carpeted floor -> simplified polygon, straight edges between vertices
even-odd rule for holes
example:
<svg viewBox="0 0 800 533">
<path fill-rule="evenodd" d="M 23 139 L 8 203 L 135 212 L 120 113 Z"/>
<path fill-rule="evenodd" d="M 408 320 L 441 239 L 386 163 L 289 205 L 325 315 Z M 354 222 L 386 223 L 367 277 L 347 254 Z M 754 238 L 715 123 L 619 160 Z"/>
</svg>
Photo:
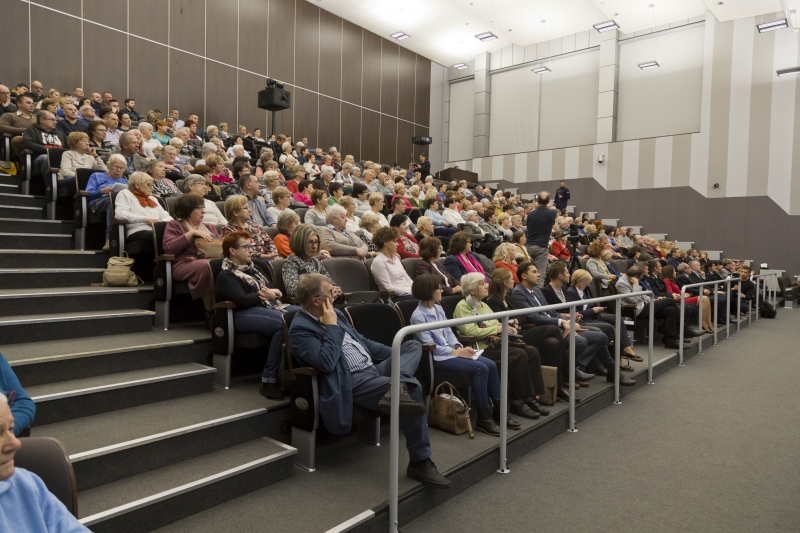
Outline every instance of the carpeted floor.
<svg viewBox="0 0 800 533">
<path fill-rule="evenodd" d="M 697 357 L 657 379 L 656 384 L 625 398 L 622 405 L 607 408 L 580 424 L 578 434 L 563 434 L 510 465 L 510 475 L 494 475 L 404 527 L 403 533 L 441 531 L 513 533 L 524 531 L 638 532 L 800 532 L 800 393 L 793 377 L 797 368 L 800 310 L 781 311 L 777 320 L 764 320 Z"/>
</svg>

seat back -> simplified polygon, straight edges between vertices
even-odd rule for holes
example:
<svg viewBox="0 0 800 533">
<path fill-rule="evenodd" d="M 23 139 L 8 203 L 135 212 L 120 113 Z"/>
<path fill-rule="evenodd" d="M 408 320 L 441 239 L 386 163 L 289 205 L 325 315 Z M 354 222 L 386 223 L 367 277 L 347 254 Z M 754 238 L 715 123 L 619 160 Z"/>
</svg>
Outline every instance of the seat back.
<svg viewBox="0 0 800 533">
<path fill-rule="evenodd" d="M 366 338 L 387 346 L 392 346 L 395 334 L 403 327 L 403 319 L 399 312 L 394 306 L 382 304 L 373 304 L 369 303 L 345 307 L 345 312 L 354 328 Z"/>
<path fill-rule="evenodd" d="M 303 223 L 305 219 L 305 215 L 309 208 L 305 207 L 301 208 L 298 208 L 294 209 L 295 213 L 297 214 L 300 219 L 301 223 Z"/>
<path fill-rule="evenodd" d="M 333 279 L 340 287 L 343 293 L 348 293 L 370 291 L 370 275 L 364 263 L 364 262 L 351 258 L 341 257 L 336 257 L 323 260 L 323 264 Z"/>
<path fill-rule="evenodd" d="M 176 196 L 170 196 L 166 198 L 167 208 L 168 213 L 174 218 L 177 218 L 174 211 L 174 206 L 176 202 L 178 197 Z"/>
<path fill-rule="evenodd" d="M 440 304 L 441 305 L 447 319 L 452 319 L 456 307 L 460 301 L 464 299 L 462 295 L 451 295 L 442 297 Z"/>
<path fill-rule="evenodd" d="M 618 274 L 625 274 L 628 269 L 628 261 L 624 259 L 616 259 L 611 261 L 612 267 L 616 270 Z"/>
<path fill-rule="evenodd" d="M 415 299 L 408 300 L 404 300 L 400 301 L 395 304 L 400 312 L 403 319 L 404 326 L 407 326 L 411 324 L 411 317 L 413 313 L 419 304 L 419 300 Z"/>
<path fill-rule="evenodd" d="M 225 202 L 223 201 L 216 201 L 215 204 L 217 208 L 220 212 L 224 214 L 225 210 Z"/>
<path fill-rule="evenodd" d="M 52 169 L 59 169 L 61 164 L 62 157 L 65 150 L 60 148 L 47 148 L 47 156 L 48 166 Z"/>
<path fill-rule="evenodd" d="M 417 264 L 420 260 L 420 258 L 407 258 L 402 260 L 402 263 L 408 276 L 413 280 L 415 277 L 415 268 Z"/>
<path fill-rule="evenodd" d="M 67 452 L 63 445 L 57 439 L 46 437 L 29 437 L 21 439 L 22 445 L 14 456 L 15 467 L 24 468 L 40 477 L 49 491 L 66 506 L 67 510 L 77 518 L 78 514 L 77 488 L 74 471 Z"/>
<path fill-rule="evenodd" d="M 287 294 L 282 275 L 282 269 L 286 261 L 286 258 L 276 258 L 269 261 L 268 266 L 270 271 L 273 287 L 281 291 L 283 295 L 287 296 Z"/>
<path fill-rule="evenodd" d="M 167 223 L 168 222 L 157 222 L 153 225 L 154 233 L 154 244 L 156 256 L 164 255 L 163 243 L 163 239 Z"/>
<path fill-rule="evenodd" d="M 97 171 L 92 169 L 80 168 L 76 170 L 76 185 L 78 190 L 85 190 L 88 185 L 89 178 Z"/>
<path fill-rule="evenodd" d="M 177 187 L 181 193 L 186 193 L 185 184 L 185 179 L 178 179 L 175 183 Z"/>
<path fill-rule="evenodd" d="M 264 227 L 262 228 L 264 232 L 266 232 L 269 237 L 274 241 L 278 234 L 278 228 L 273 226 L 274 227 Z"/>
</svg>

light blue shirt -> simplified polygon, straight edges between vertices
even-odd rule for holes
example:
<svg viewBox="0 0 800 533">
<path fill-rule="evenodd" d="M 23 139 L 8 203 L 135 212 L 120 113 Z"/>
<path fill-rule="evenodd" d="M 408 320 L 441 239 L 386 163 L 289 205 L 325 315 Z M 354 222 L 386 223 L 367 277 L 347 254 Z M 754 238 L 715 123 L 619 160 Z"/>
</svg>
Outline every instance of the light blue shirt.
<svg viewBox="0 0 800 533">
<path fill-rule="evenodd" d="M 435 362 L 449 359 L 456 356 L 451 355 L 452 350 L 462 346 L 458 341 L 451 328 L 446 327 L 440 329 L 421 332 L 414 334 L 416 340 L 423 344 L 435 344 L 436 346 L 433 352 Z M 438 322 L 447 320 L 441 305 L 434 305 L 433 309 L 429 309 L 425 307 L 420 303 L 412 314 L 411 320 L 411 324 L 414 325 Z"/>
<path fill-rule="evenodd" d="M 18 533 L 92 533 L 81 524 L 53 494 L 49 492 L 41 479 L 36 475 L 22 468 L 15 468 L 14 474 L 8 479 L 0 482 L 0 531 Z"/>
<path fill-rule="evenodd" d="M 425 211 L 425 216 L 430 217 L 435 227 L 442 227 L 444 222 L 446 222 L 442 215 L 435 211 L 429 209 Z"/>
</svg>

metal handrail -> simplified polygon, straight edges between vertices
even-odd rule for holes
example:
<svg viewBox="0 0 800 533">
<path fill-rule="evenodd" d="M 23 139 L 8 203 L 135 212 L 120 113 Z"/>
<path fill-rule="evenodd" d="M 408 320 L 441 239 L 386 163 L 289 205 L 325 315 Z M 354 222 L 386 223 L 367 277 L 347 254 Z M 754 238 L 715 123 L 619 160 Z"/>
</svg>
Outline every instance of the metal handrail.
<svg viewBox="0 0 800 533">
<path fill-rule="evenodd" d="M 759 303 L 759 296 L 762 291 L 763 293 L 763 300 L 766 301 L 768 292 L 772 295 L 771 300 L 773 308 L 777 308 L 777 291 L 767 288 L 766 278 L 772 276 L 776 277 L 776 285 L 777 283 L 778 273 L 767 273 L 765 274 L 759 274 L 751 276 L 750 280 L 755 282 L 756 288 L 755 311 L 756 321 L 760 320 Z M 759 278 L 764 278 L 763 290 L 756 281 Z M 749 324 L 752 323 L 752 316 L 749 316 Z"/>
<path fill-rule="evenodd" d="M 392 343 L 391 376 L 390 440 L 389 521 L 389 533 L 398 533 L 399 481 L 399 400 L 400 378 L 400 351 L 403 340 L 409 334 L 491 320 L 502 320 L 501 369 L 501 401 L 500 418 L 499 473 L 509 473 L 506 456 L 507 444 L 508 386 L 508 349 L 509 319 L 537 312 L 570 309 L 570 319 L 569 360 L 570 396 L 569 403 L 569 432 L 578 432 L 575 428 L 575 343 L 576 307 L 629 298 L 633 295 L 648 295 L 650 298 L 649 307 L 648 383 L 652 384 L 653 367 L 652 362 L 653 349 L 654 303 L 655 299 L 652 291 L 638 291 L 634 293 L 620 294 L 570 302 L 512 310 L 482 315 L 477 315 L 456 319 L 406 326 L 397 332 Z M 620 355 L 619 328 L 622 324 L 621 317 L 621 305 L 616 305 L 615 367 L 615 404 L 619 404 Z"/>
</svg>

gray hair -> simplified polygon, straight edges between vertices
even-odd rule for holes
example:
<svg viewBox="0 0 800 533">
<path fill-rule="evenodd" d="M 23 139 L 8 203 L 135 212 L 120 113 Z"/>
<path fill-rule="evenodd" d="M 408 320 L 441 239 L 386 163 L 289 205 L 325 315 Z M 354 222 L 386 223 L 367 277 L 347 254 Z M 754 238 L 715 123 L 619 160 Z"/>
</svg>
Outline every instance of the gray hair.
<svg viewBox="0 0 800 533">
<path fill-rule="evenodd" d="M 172 137 L 174 138 L 171 138 L 168 144 L 177 148 L 180 149 L 182 148 L 184 143 L 181 139 L 177 137 Z"/>
<path fill-rule="evenodd" d="M 475 291 L 480 283 L 485 283 L 485 279 L 484 274 L 478 273 L 468 273 L 461 277 L 461 291 L 463 296 L 466 297 L 471 295 L 471 293 Z"/>
<path fill-rule="evenodd" d="M 325 169 L 321 171 L 321 176 L 333 175 L 331 174 L 333 174 L 331 170 L 329 169 Z"/>
<path fill-rule="evenodd" d="M 326 213 L 326 222 L 331 225 L 333 217 L 342 216 L 346 216 L 346 209 L 340 205 L 335 204 L 327 208 Z"/>
<path fill-rule="evenodd" d="M 296 295 L 301 306 L 304 306 L 311 302 L 314 297 L 319 296 L 323 284 L 327 282 L 332 284 L 329 278 L 322 274 L 311 273 L 301 275 L 299 278 L 296 290 Z"/>
<path fill-rule="evenodd" d="M 154 160 L 148 160 L 145 167 L 145 172 L 148 174 L 152 174 L 153 171 L 157 164 L 162 163 L 164 163 L 162 161 L 157 159 L 152 159 Z"/>
<path fill-rule="evenodd" d="M 202 145 L 201 151 L 201 155 L 204 157 L 209 154 L 215 154 L 217 150 L 217 146 L 212 142 L 207 142 Z"/>
<path fill-rule="evenodd" d="M 279 215 L 276 224 L 276 226 L 279 232 L 284 231 L 289 227 L 292 223 L 301 221 L 298 215 L 294 210 L 286 209 Z"/>
<path fill-rule="evenodd" d="M 118 153 L 115 153 L 110 155 L 108 159 L 107 164 L 110 164 L 115 161 L 120 163 L 127 168 L 127 162 L 126 158 L 122 155 Z"/>
<path fill-rule="evenodd" d="M 477 211 L 473 210 L 468 210 L 464 215 L 463 219 L 464 218 L 466 221 L 470 221 L 469 220 L 472 215 L 477 215 Z"/>
<path fill-rule="evenodd" d="M 678 265 L 677 270 L 678 272 L 682 272 L 689 268 L 690 268 L 688 263 L 683 262 Z"/>
<path fill-rule="evenodd" d="M 151 131 L 153 130 L 153 126 L 149 123 L 143 121 L 138 124 L 137 128 L 141 131 L 148 129 Z"/>
<path fill-rule="evenodd" d="M 129 132 L 125 132 L 120 135 L 119 140 L 119 144 L 122 145 L 127 145 L 131 140 L 132 134 Z"/>
<path fill-rule="evenodd" d="M 188 190 L 192 186 L 201 183 L 205 184 L 207 182 L 203 176 L 196 174 L 192 174 L 184 180 L 184 187 Z"/>
</svg>

